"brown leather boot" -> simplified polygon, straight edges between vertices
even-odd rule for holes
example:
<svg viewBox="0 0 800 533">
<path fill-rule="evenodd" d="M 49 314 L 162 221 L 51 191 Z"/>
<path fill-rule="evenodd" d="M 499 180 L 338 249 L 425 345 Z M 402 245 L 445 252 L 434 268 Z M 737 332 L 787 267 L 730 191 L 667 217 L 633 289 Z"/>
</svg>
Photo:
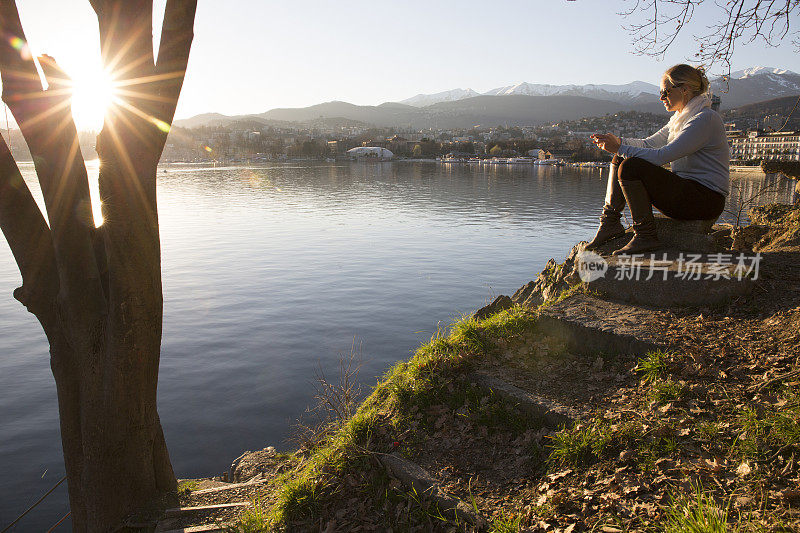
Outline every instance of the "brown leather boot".
<svg viewBox="0 0 800 533">
<path fill-rule="evenodd" d="M 601 245 L 613 239 L 624 235 L 625 229 L 620 222 L 621 213 L 625 206 L 625 197 L 618 180 L 618 169 L 621 159 L 616 155 L 609 168 L 606 196 L 603 211 L 600 217 L 600 225 L 593 239 L 586 245 L 585 249 L 590 250 L 595 249 Z"/>
<path fill-rule="evenodd" d="M 656 250 L 662 246 L 658 238 L 649 195 L 643 183 L 638 180 L 622 181 L 622 188 L 633 219 L 634 237 L 623 247 L 613 252 L 613 255 L 626 254 L 631 255 Z"/>
<path fill-rule="evenodd" d="M 620 221 L 621 213 L 616 211 L 606 204 L 600 217 L 600 225 L 593 239 L 586 245 L 585 249 L 590 250 L 595 249 L 601 245 L 613 239 L 624 235 L 625 229 Z"/>
</svg>

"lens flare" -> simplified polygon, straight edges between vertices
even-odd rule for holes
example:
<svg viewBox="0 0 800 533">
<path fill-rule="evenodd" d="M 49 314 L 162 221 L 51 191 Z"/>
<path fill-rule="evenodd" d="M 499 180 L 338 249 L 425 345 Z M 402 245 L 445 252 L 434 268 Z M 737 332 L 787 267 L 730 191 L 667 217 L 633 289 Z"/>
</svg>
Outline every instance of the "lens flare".
<svg viewBox="0 0 800 533">
<path fill-rule="evenodd" d="M 26 41 L 18 37 L 13 37 L 9 39 L 10 46 L 18 51 L 20 55 L 23 60 L 31 60 L 32 56 L 30 49 Z"/>
<path fill-rule="evenodd" d="M 153 125 L 154 123 L 158 129 L 165 133 L 169 133 L 169 132 L 171 128 L 169 124 L 163 121 L 153 117 L 151 121 L 152 121 Z"/>
</svg>

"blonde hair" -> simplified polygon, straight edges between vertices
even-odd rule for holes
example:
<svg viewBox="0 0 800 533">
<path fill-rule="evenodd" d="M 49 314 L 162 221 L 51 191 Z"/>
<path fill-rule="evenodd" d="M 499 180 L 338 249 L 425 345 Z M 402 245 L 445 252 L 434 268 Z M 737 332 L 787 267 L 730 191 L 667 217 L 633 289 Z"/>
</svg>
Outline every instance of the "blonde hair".
<svg viewBox="0 0 800 533">
<path fill-rule="evenodd" d="M 686 64 L 678 64 L 668 69 L 663 76 L 663 80 L 669 82 L 672 86 L 676 86 L 680 85 L 686 87 L 691 91 L 692 97 L 702 94 L 710 92 L 709 81 L 706 75 L 703 67 L 696 67 Z"/>
</svg>

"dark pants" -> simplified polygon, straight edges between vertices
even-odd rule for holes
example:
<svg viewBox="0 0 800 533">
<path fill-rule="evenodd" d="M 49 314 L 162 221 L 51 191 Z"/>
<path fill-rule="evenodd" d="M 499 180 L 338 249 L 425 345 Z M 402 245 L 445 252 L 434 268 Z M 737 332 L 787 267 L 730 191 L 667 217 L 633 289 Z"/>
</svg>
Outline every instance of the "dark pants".
<svg viewBox="0 0 800 533">
<path fill-rule="evenodd" d="M 672 172 L 642 159 L 637 157 L 624 159 L 615 154 L 613 164 L 618 166 L 617 179 L 621 182 L 636 180 L 641 181 L 648 193 L 652 205 L 668 217 L 679 220 L 704 220 L 717 219 L 723 211 L 725 206 L 725 196 L 693 180 L 680 177 Z"/>
</svg>

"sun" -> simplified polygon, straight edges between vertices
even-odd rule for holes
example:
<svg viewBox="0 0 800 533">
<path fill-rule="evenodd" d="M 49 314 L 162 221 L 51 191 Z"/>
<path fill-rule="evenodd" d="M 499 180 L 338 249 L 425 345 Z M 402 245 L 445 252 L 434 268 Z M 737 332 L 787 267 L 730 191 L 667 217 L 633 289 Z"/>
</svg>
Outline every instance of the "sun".
<svg viewBox="0 0 800 533">
<path fill-rule="evenodd" d="M 101 68 L 88 69 L 72 74 L 72 112 L 75 123 L 78 130 L 89 130 L 98 131 L 102 128 L 105 112 L 114 100 L 115 89 L 111 76 Z"/>
</svg>

